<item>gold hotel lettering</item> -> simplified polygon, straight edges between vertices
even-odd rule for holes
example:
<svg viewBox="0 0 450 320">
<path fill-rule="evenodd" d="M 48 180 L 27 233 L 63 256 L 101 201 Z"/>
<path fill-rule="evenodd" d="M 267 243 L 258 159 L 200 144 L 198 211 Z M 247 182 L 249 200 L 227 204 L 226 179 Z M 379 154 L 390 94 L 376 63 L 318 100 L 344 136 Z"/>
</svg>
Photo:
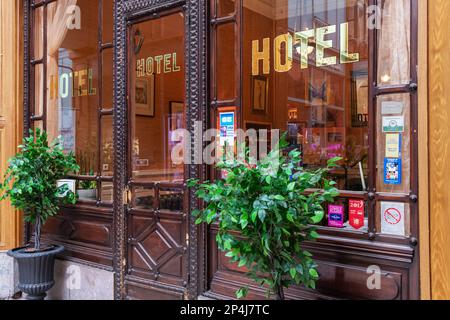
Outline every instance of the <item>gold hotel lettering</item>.
<svg viewBox="0 0 450 320">
<path fill-rule="evenodd" d="M 177 65 L 177 53 L 168 53 L 170 54 L 159 55 L 152 57 L 138 59 L 136 63 L 137 77 L 149 76 L 155 73 L 157 74 L 177 72 L 181 71 L 181 67 Z"/>
<path fill-rule="evenodd" d="M 277 72 L 287 72 L 292 69 L 293 63 L 294 44 L 299 45 L 300 51 L 300 65 L 301 69 L 308 69 L 308 40 L 314 37 L 315 41 L 316 66 L 321 67 L 333 65 L 337 65 L 337 57 L 333 56 L 326 57 L 325 50 L 333 47 L 333 40 L 326 40 L 326 36 L 335 33 L 337 29 L 336 25 L 329 26 L 297 32 L 293 35 L 288 33 L 277 36 L 274 40 L 274 70 Z M 270 38 L 264 38 L 262 42 L 262 50 L 260 47 L 260 41 L 256 40 L 252 41 L 252 75 L 260 75 L 260 62 L 262 62 L 263 68 L 263 74 L 270 74 L 270 68 L 271 64 L 270 57 Z M 343 64 L 359 62 L 359 53 L 349 53 L 349 30 L 348 23 L 342 23 L 340 26 L 340 63 Z"/>
<path fill-rule="evenodd" d="M 50 76 L 50 99 L 62 98 L 75 97 L 89 96 L 96 95 L 96 88 L 93 87 L 93 69 L 85 69 L 81 70 L 67 73 L 62 73 L 59 78 L 55 75 Z M 72 84 L 72 90 L 73 91 L 69 92 L 71 82 Z"/>
</svg>

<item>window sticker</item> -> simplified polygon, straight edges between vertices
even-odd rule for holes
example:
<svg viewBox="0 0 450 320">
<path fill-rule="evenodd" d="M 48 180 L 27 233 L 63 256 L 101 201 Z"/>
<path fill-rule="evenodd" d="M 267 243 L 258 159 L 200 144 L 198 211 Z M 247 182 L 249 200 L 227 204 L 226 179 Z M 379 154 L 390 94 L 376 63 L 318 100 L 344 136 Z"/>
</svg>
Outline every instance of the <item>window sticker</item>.
<svg viewBox="0 0 450 320">
<path fill-rule="evenodd" d="M 401 203 L 381 202 L 381 232 L 384 234 L 388 234 L 401 236 L 405 236 L 405 204 Z"/>
<path fill-rule="evenodd" d="M 384 165 L 384 184 L 400 185 L 402 182 L 402 163 L 401 159 L 397 158 L 385 158 Z"/>
<path fill-rule="evenodd" d="M 386 133 L 403 133 L 404 131 L 405 124 L 404 123 L 404 117 L 402 116 L 390 116 L 388 117 L 383 117 L 382 120 L 383 132 Z"/>
<path fill-rule="evenodd" d="M 332 227 L 341 228 L 343 227 L 344 221 L 344 206 L 342 205 L 329 205 L 328 208 L 328 226 Z"/>
<path fill-rule="evenodd" d="M 365 220 L 365 210 L 364 201 L 362 200 L 351 200 L 350 198 L 349 203 L 349 223 L 353 228 L 357 230 L 362 228 L 363 226 L 364 228 Z"/>
<path fill-rule="evenodd" d="M 387 134 L 386 137 L 386 158 L 400 158 L 401 156 L 401 135 L 399 134 Z"/>
<path fill-rule="evenodd" d="M 399 115 L 403 114 L 404 104 L 403 102 L 391 101 L 383 101 L 381 107 L 382 111 L 382 115 Z"/>
<path fill-rule="evenodd" d="M 224 146 L 226 143 L 229 147 L 234 145 L 235 131 L 235 113 L 233 112 L 225 112 L 220 114 L 220 146 Z"/>
</svg>

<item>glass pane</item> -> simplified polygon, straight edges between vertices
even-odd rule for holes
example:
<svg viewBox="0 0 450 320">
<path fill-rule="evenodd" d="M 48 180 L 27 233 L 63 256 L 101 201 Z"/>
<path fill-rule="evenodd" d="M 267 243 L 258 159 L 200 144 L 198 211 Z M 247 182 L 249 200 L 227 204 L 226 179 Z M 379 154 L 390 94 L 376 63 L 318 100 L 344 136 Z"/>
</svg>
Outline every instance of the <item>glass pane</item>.
<svg viewBox="0 0 450 320">
<path fill-rule="evenodd" d="M 70 8 L 75 2 L 68 0 L 62 0 L 55 2 L 49 3 L 47 7 L 48 48 L 47 63 L 47 72 L 48 76 L 47 83 L 48 96 L 47 109 L 47 129 L 50 138 L 54 138 L 60 135 L 64 138 L 66 149 L 72 151 L 77 155 L 77 159 L 81 165 L 81 175 L 95 175 L 97 171 L 97 149 L 98 107 L 99 103 L 98 92 L 98 1 L 78 0 L 76 4 L 82 13 L 82 22 L 79 29 L 75 27 L 70 27 L 68 23 Z"/>
<path fill-rule="evenodd" d="M 408 237 L 411 235 L 410 226 L 410 206 L 408 203 L 392 202 L 378 202 L 376 208 L 376 220 L 377 232 L 388 235 L 404 237 Z"/>
<path fill-rule="evenodd" d="M 107 116 L 102 116 L 101 124 L 102 128 L 101 153 L 102 176 L 113 176 L 114 171 L 113 160 L 114 156 L 113 139 L 113 117 L 109 115 Z"/>
<path fill-rule="evenodd" d="M 39 120 L 40 121 L 33 121 L 31 124 L 32 128 L 34 129 L 38 129 L 43 130 L 43 121 Z"/>
<path fill-rule="evenodd" d="M 153 188 L 149 187 L 134 187 L 133 189 L 132 187 L 133 196 L 132 207 L 136 209 L 147 210 L 152 210 L 156 208 L 156 202 L 155 191 Z"/>
<path fill-rule="evenodd" d="M 243 0 L 243 47 L 242 100 L 244 129 L 277 129 L 288 134 L 290 147 L 302 150 L 304 167 L 312 169 L 325 166 L 328 159 L 338 156 L 343 158 L 338 169 L 333 172 L 339 188 L 355 191 L 364 191 L 367 184 L 368 166 L 368 66 L 367 1 L 341 0 L 324 0 L 306 1 L 300 0 L 268 2 L 261 0 Z"/>
<path fill-rule="evenodd" d="M 379 85 L 385 85 L 406 84 L 410 82 L 410 18 L 410 8 L 411 0 L 386 0 L 382 2 L 381 14 L 382 12 L 381 27 L 378 41 L 379 45 L 378 58 L 378 81 Z"/>
<path fill-rule="evenodd" d="M 233 100 L 236 96 L 236 65 L 234 61 L 235 53 L 235 27 L 234 23 L 217 26 L 216 67 L 215 69 L 217 74 L 216 79 L 217 100 Z"/>
<path fill-rule="evenodd" d="M 216 1 L 217 9 L 217 17 L 223 17 L 228 16 L 234 13 L 235 11 L 235 5 L 236 1 L 234 0 L 218 0 Z"/>
<path fill-rule="evenodd" d="M 103 0 L 102 3 L 102 40 L 103 43 L 112 43 L 113 41 L 113 0 Z"/>
<path fill-rule="evenodd" d="M 378 114 L 377 119 L 377 142 L 379 147 L 377 153 L 377 191 L 389 193 L 400 193 L 409 194 L 410 190 L 411 146 L 410 129 L 410 98 L 409 94 L 392 95 L 379 97 L 377 105 Z"/>
<path fill-rule="evenodd" d="M 321 224 L 326 227 L 341 229 L 358 232 L 367 232 L 368 228 L 368 215 L 367 204 L 364 200 L 339 198 L 334 203 L 324 206 L 326 211 L 326 215 Z"/>
<path fill-rule="evenodd" d="M 34 115 L 38 116 L 42 116 L 43 115 L 44 105 L 44 74 L 43 70 L 44 70 L 43 64 L 39 64 L 34 66 L 34 100 Z"/>
<path fill-rule="evenodd" d="M 184 192 L 181 190 L 172 190 L 168 191 L 160 190 L 159 195 L 159 209 L 164 210 L 166 210 L 178 212 L 183 212 L 184 198 Z"/>
<path fill-rule="evenodd" d="M 130 105 L 132 114 L 131 135 L 132 178 L 139 181 L 158 182 L 169 182 L 183 180 L 184 174 L 184 165 L 173 160 L 171 153 L 173 146 L 172 132 L 184 126 L 183 116 L 185 107 L 184 30 L 184 17 L 182 13 L 175 13 L 156 20 L 151 20 L 134 25 L 130 30 L 134 36 L 134 42 L 132 46 L 131 65 L 136 67 L 130 68 Z"/>
<path fill-rule="evenodd" d="M 44 7 L 42 6 L 43 7 L 39 7 L 34 10 L 34 24 L 33 28 L 34 36 L 33 42 L 34 50 L 34 60 L 38 60 L 43 58 L 43 11 Z"/>
<path fill-rule="evenodd" d="M 77 188 L 76 192 L 79 200 L 90 201 L 96 201 L 97 199 L 97 182 L 95 181 L 79 180 L 77 182 Z"/>
<path fill-rule="evenodd" d="M 112 203 L 113 201 L 113 183 L 111 182 L 102 182 L 101 185 L 101 199 L 103 203 Z"/>
<path fill-rule="evenodd" d="M 101 105 L 103 109 L 112 109 L 113 105 L 113 48 L 107 49 L 102 52 L 102 98 Z"/>
</svg>

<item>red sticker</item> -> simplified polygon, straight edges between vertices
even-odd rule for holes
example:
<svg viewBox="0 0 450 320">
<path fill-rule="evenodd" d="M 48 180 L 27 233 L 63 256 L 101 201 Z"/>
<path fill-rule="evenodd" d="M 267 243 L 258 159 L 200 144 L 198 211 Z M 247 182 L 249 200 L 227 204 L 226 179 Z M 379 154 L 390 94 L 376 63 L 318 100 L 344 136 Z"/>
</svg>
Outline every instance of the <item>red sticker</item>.
<svg viewBox="0 0 450 320">
<path fill-rule="evenodd" d="M 364 201 L 362 200 L 349 200 L 349 224 L 355 229 L 359 229 L 363 227 L 365 223 L 364 216 L 365 211 L 364 208 Z"/>
</svg>

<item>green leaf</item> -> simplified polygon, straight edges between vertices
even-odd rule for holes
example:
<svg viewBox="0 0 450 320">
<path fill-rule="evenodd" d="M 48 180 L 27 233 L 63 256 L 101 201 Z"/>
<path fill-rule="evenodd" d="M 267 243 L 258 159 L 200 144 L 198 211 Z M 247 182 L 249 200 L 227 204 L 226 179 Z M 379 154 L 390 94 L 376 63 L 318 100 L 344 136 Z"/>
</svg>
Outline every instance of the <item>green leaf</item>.
<svg viewBox="0 0 450 320">
<path fill-rule="evenodd" d="M 295 280 L 296 274 L 297 276 L 297 272 L 296 268 L 290 268 L 290 274 L 293 280 L 294 278 Z"/>
<path fill-rule="evenodd" d="M 266 211 L 262 209 L 258 211 L 258 216 L 261 222 L 264 222 L 266 215 Z"/>
<path fill-rule="evenodd" d="M 318 278 L 319 276 L 317 272 L 317 270 L 312 268 L 313 269 L 309 269 L 309 274 L 314 278 Z"/>
<path fill-rule="evenodd" d="M 230 258 L 234 257 L 234 254 L 231 250 L 229 253 L 228 251 L 225 255 L 226 257 L 230 257 Z"/>
<path fill-rule="evenodd" d="M 251 218 L 252 222 L 255 222 L 257 217 L 258 217 L 258 213 L 257 211 L 253 211 L 251 215 Z"/>
<path fill-rule="evenodd" d="M 246 297 L 248 293 L 248 288 L 240 288 L 240 289 L 236 291 L 236 295 L 237 299 L 241 299 Z"/>
<path fill-rule="evenodd" d="M 286 216 L 287 220 L 291 221 L 289 222 L 294 222 L 294 218 L 293 218 L 292 214 L 288 213 Z"/>
<path fill-rule="evenodd" d="M 293 191 L 295 187 L 296 183 L 295 182 L 291 182 L 291 184 L 290 182 L 287 188 L 288 191 Z"/>
<path fill-rule="evenodd" d="M 314 239 L 318 239 L 319 238 L 319 234 L 315 231 L 311 231 L 310 234 L 310 236 Z"/>
<path fill-rule="evenodd" d="M 314 224 L 316 224 L 320 223 L 323 219 L 325 215 L 323 210 L 318 210 L 314 212 L 314 216 L 311 217 L 311 221 L 312 220 Z"/>
<path fill-rule="evenodd" d="M 303 251 L 303 255 L 304 255 L 308 257 L 312 257 L 312 254 L 311 253 L 307 251 Z"/>
</svg>

